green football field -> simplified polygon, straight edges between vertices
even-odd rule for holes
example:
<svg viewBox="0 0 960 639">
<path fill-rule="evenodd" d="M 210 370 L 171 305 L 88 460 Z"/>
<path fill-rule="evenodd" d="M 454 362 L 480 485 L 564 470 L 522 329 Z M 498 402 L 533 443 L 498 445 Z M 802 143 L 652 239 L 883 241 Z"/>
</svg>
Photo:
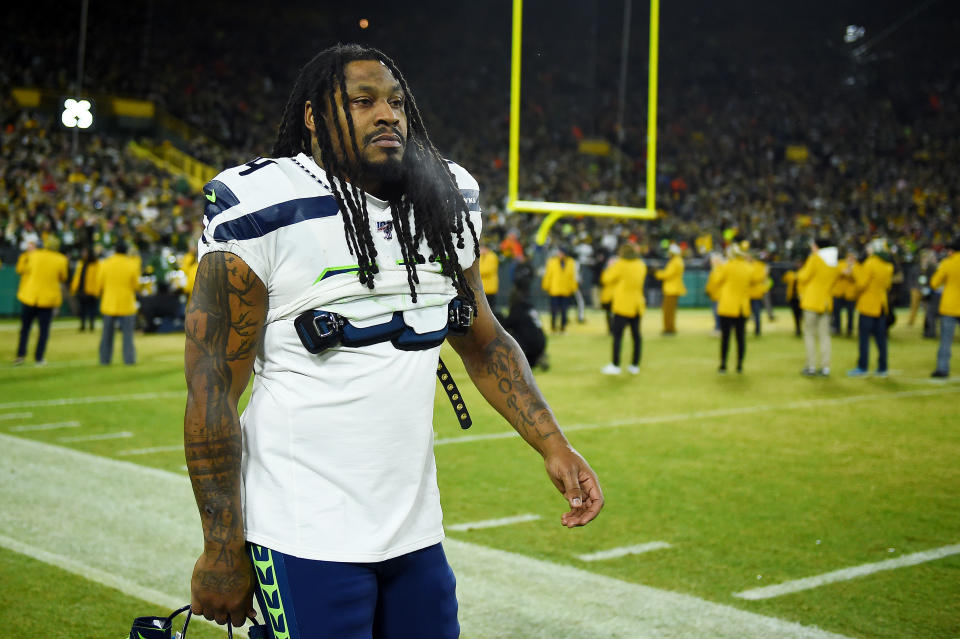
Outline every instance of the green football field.
<svg viewBox="0 0 960 639">
<path fill-rule="evenodd" d="M 456 356 L 445 346 L 444 359 L 459 382 L 475 422 L 471 430 L 461 432 L 445 396 L 438 393 L 435 412 L 436 450 L 448 537 L 446 549 L 456 572 L 465 639 L 562 637 L 600 639 L 616 637 L 960 637 L 960 378 L 931 380 L 937 342 L 920 338 L 920 327 L 894 326 L 890 347 L 890 378 L 846 378 L 857 354 L 854 340 L 834 338 L 833 376 L 808 379 L 799 374 L 805 359 L 787 311 L 782 309 L 760 338 L 749 337 L 745 372 L 717 375 L 718 346 L 707 311 L 680 311 L 678 337 L 660 337 L 658 312 L 647 314 L 641 373 L 608 378 L 598 372 L 609 360 L 610 343 L 598 313 L 550 340 L 551 369 L 535 376 L 570 438 L 599 473 L 607 503 L 600 517 L 584 529 L 566 530 L 559 524 L 565 503 L 546 478 L 541 461 L 474 392 Z M 162 614 L 188 601 L 189 575 L 202 542 L 181 449 L 185 389 L 182 366 L 183 335 L 136 336 L 139 359 L 136 367 L 96 365 L 98 333 L 78 333 L 73 319 L 55 321 L 45 367 L 11 366 L 18 328 L 14 320 L 0 323 L 0 447 L 0 628 L 11 636 L 72 639 L 126 637 L 133 616 Z M 226 637 L 225 631 L 198 622 L 189 637 Z"/>
</svg>

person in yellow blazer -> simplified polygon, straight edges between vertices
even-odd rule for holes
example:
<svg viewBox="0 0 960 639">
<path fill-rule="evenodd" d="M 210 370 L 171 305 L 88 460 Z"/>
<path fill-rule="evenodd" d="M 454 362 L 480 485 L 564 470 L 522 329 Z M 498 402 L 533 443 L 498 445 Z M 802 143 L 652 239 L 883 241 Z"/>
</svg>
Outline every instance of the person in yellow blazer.
<svg viewBox="0 0 960 639">
<path fill-rule="evenodd" d="M 933 276 L 930 284 L 933 289 L 943 287 L 939 308 L 941 327 L 936 369 L 931 377 L 944 378 L 949 377 L 949 368 L 953 338 L 957 324 L 960 319 L 960 237 L 953 242 L 948 257 L 941 262 Z"/>
<path fill-rule="evenodd" d="M 628 243 L 620 247 L 618 259 L 602 273 L 602 284 L 612 286 L 612 299 L 611 303 L 613 347 L 612 354 L 612 362 L 602 369 L 603 374 L 614 375 L 621 373 L 620 360 L 623 334 L 626 327 L 630 328 L 633 345 L 632 358 L 627 370 L 632 374 L 639 374 L 639 366 L 642 350 L 642 338 L 640 330 L 640 322 L 646 307 L 644 292 L 644 284 L 647 273 L 647 266 L 639 257 L 639 253 L 635 245 Z"/>
<path fill-rule="evenodd" d="M 800 301 L 804 323 L 803 331 L 806 350 L 806 364 L 802 371 L 802 375 L 811 376 L 818 374 L 825 376 L 830 374 L 831 352 L 830 329 L 834 300 L 834 287 L 839 275 L 838 264 L 838 250 L 829 238 L 822 238 L 810 243 L 811 253 L 797 275 L 797 281 L 803 285 L 804 293 Z M 819 340 L 820 367 L 817 369 L 817 344 Z"/>
<path fill-rule="evenodd" d="M 671 256 L 665 268 L 655 272 L 655 277 L 663 282 L 662 286 L 663 296 L 663 335 L 676 335 L 675 319 L 678 299 L 687 293 L 683 280 L 684 268 L 681 248 L 675 243 L 671 243 L 668 250 Z"/>
<path fill-rule="evenodd" d="M 887 330 L 887 316 L 889 309 L 887 292 L 892 285 L 893 265 L 886 259 L 885 244 L 882 240 L 874 240 L 867 247 L 868 256 L 858 270 L 854 271 L 851 259 L 846 270 L 854 276 L 858 294 L 856 309 L 859 314 L 858 331 L 859 342 L 857 367 L 848 371 L 848 376 L 859 377 L 868 375 L 869 351 L 870 338 L 873 337 L 878 349 L 878 360 L 875 376 L 884 377 L 888 375 Z"/>
<path fill-rule="evenodd" d="M 480 254 L 478 264 L 479 272 L 483 286 L 485 295 L 491 310 L 496 310 L 496 298 L 499 288 L 499 279 L 498 275 L 499 265 L 499 259 L 496 253 L 487 245 L 480 246 Z"/>
<path fill-rule="evenodd" d="M 17 297 L 21 304 L 21 322 L 17 352 L 14 364 L 19 365 L 25 362 L 30 331 L 35 319 L 38 325 L 38 338 L 35 350 L 35 364 L 45 365 L 45 354 L 53 315 L 63 302 L 62 288 L 67 279 L 68 267 L 67 257 L 58 251 L 59 243 L 56 237 L 50 236 L 44 247 L 29 250 L 18 259 L 16 270 L 21 277 Z"/>
<path fill-rule="evenodd" d="M 847 337 L 853 337 L 853 317 L 857 309 L 857 298 L 860 297 L 857 287 L 857 275 L 863 267 L 857 259 L 856 254 L 852 251 L 847 251 L 846 260 L 846 264 L 850 265 L 849 269 L 841 269 L 840 273 L 840 277 L 846 285 L 843 296 L 843 306 L 847 312 L 847 328 L 846 333 Z M 837 330 L 839 330 L 839 324 Z"/>
<path fill-rule="evenodd" d="M 754 335 L 761 336 L 761 317 L 763 313 L 763 299 L 766 292 L 770 288 L 768 284 L 769 276 L 769 266 L 757 256 L 751 256 L 748 254 L 750 266 L 752 270 L 751 283 L 749 291 L 750 306 L 755 326 Z"/>
<path fill-rule="evenodd" d="M 799 263 L 795 263 L 794 268 L 785 272 L 780 280 L 785 284 L 786 292 L 786 299 L 791 309 L 793 315 L 795 326 L 795 336 L 799 337 L 802 336 L 801 324 L 803 312 L 800 306 L 800 297 L 797 276 Z"/>
<path fill-rule="evenodd" d="M 112 359 L 115 329 L 118 325 L 122 333 L 122 351 L 124 363 L 132 366 L 136 361 L 136 353 L 134 343 L 134 335 L 136 312 L 136 293 L 139 287 L 140 270 L 140 258 L 128 256 L 126 243 L 118 242 L 115 248 L 115 254 L 101 262 L 98 275 L 98 291 L 100 298 L 100 309 L 103 320 L 102 335 L 99 350 L 99 358 L 102 365 L 110 364 Z"/>
<path fill-rule="evenodd" d="M 550 297 L 551 322 L 551 330 L 556 333 L 559 325 L 559 332 L 564 332 L 568 322 L 567 315 L 571 297 L 577 289 L 577 267 L 574 259 L 570 256 L 564 247 L 560 247 L 554 256 L 548 259 L 541 284 L 542 288 Z"/>
<path fill-rule="evenodd" d="M 616 256 L 609 258 L 606 266 L 601 274 L 600 281 L 600 286 L 599 299 L 601 307 L 605 312 L 608 334 L 612 334 L 612 305 L 614 285 L 614 281 L 608 279 L 605 284 L 604 275 L 619 258 Z"/>
<path fill-rule="evenodd" d="M 762 285 L 766 275 L 766 269 L 759 270 L 746 260 L 745 252 L 739 244 L 731 244 L 728 250 L 728 261 L 718 269 L 716 284 L 719 290 L 717 309 L 721 330 L 720 365 L 718 372 L 724 375 L 727 371 L 727 360 L 731 332 L 735 333 L 737 344 L 737 373 L 742 372 L 746 346 L 745 332 L 747 319 L 751 312 L 751 288 L 758 284 Z"/>
<path fill-rule="evenodd" d="M 848 338 L 853 336 L 853 322 L 856 300 L 858 296 L 854 275 L 859 269 L 859 262 L 856 261 L 855 256 L 851 251 L 846 251 L 845 260 L 838 269 L 839 273 L 834 289 L 834 329 L 837 335 L 845 334 Z M 848 271 L 845 264 L 851 259 L 853 265 Z M 846 329 L 843 328 L 843 313 L 846 313 Z"/>
<path fill-rule="evenodd" d="M 85 330 L 86 323 L 89 322 L 90 331 L 94 331 L 94 324 L 97 312 L 98 269 L 99 265 L 92 249 L 85 247 L 81 258 L 76 265 L 70 287 L 71 294 L 75 296 L 78 302 L 80 319 L 80 331 Z"/>
<path fill-rule="evenodd" d="M 711 301 L 711 307 L 714 320 L 714 325 L 713 336 L 716 337 L 721 335 L 719 315 L 717 311 L 720 289 L 718 282 L 718 277 L 720 273 L 720 267 L 726 262 L 720 253 L 711 253 L 710 260 L 711 269 L 705 284 L 705 291 Z"/>
</svg>

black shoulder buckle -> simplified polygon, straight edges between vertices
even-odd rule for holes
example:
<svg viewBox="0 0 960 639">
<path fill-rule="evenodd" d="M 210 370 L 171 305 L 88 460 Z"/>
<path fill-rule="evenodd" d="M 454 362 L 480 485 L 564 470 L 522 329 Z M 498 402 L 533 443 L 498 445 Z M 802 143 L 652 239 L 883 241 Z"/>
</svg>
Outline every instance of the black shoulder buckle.
<svg viewBox="0 0 960 639">
<path fill-rule="evenodd" d="M 463 297 L 457 296 L 448 303 L 448 331 L 453 334 L 461 336 L 466 334 L 473 322 L 476 315 L 476 307 Z"/>
<path fill-rule="evenodd" d="M 338 314 L 321 310 L 308 310 L 297 317 L 294 322 L 295 329 L 305 348 L 312 354 L 318 354 L 329 348 L 339 345 L 342 340 L 342 333 L 346 320 Z"/>
</svg>

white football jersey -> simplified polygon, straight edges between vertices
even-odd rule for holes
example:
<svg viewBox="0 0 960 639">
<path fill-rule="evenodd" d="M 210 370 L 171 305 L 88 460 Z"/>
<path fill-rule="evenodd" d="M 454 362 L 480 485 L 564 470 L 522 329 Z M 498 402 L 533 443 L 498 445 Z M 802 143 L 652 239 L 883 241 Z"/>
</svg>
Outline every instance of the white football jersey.
<svg viewBox="0 0 960 639">
<path fill-rule="evenodd" d="M 338 346 L 316 355 L 307 352 L 294 330 L 294 319 L 306 309 L 335 311 L 360 328 L 384 324 L 400 313 L 413 339 L 446 327 L 448 303 L 457 293 L 436 263 L 418 264 L 417 302 L 413 302 L 388 203 L 368 195 L 366 199 L 379 270 L 372 290 L 358 282 L 356 257 L 349 252 L 343 221 L 323 170 L 308 155 L 293 158 L 261 159 L 222 172 L 203 189 L 208 200 L 198 258 L 211 251 L 226 251 L 243 258 L 269 291 L 269 307 L 263 341 L 256 358 L 251 400 L 242 415 L 245 531 L 249 541 L 302 558 L 349 562 L 378 562 L 437 543 L 444 537 L 433 449 L 433 408 L 439 345 L 422 350 L 399 350 L 389 341 L 357 348 Z M 479 237 L 481 226 L 478 184 L 463 168 L 449 164 L 470 210 L 470 218 Z M 475 245 L 465 224 L 464 244 L 456 253 L 463 270 L 473 265 Z M 424 241 L 420 254 L 430 255 Z"/>
</svg>

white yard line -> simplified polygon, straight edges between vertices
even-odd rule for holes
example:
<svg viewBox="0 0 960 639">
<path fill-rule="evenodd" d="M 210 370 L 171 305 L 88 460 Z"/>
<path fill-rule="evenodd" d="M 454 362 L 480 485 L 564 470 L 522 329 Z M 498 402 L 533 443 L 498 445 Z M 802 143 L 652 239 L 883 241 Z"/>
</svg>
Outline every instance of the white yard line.
<svg viewBox="0 0 960 639">
<path fill-rule="evenodd" d="M 765 587 L 747 590 L 732 595 L 742 599 L 753 600 L 768 599 L 842 581 L 846 581 L 879 572 L 925 563 L 953 555 L 960 554 L 960 543 L 930 550 L 913 553 L 892 559 L 850 567 L 814 576 Z"/>
<path fill-rule="evenodd" d="M 28 419 L 33 417 L 33 413 L 27 412 L 22 413 L 14 413 L 0 414 L 0 421 L 12 420 L 17 419 Z"/>
<path fill-rule="evenodd" d="M 62 422 L 28 425 L 20 425 L 9 428 L 10 432 L 28 432 L 50 430 L 65 428 L 74 428 L 82 426 L 81 422 L 75 421 L 65 421 L 67 422 Z"/>
<path fill-rule="evenodd" d="M 130 616 L 165 613 L 189 599 L 189 581 L 194 563 L 203 546 L 199 518 L 188 477 L 181 475 L 0 433 L 0 476 L 4 477 L 4 489 L 0 493 L 0 544 L 147 600 L 159 609 L 131 610 Z M 447 538 L 443 547 L 456 574 L 462 633 L 474 639 L 513 637 L 540 639 L 575 636 L 579 639 L 770 639 L 844 639 L 840 635 L 680 594 L 614 579 L 580 569 Z M 578 542 L 570 536 L 570 549 Z"/>
<path fill-rule="evenodd" d="M 641 554 L 657 550 L 670 548 L 671 544 L 661 541 L 655 541 L 642 544 L 622 547 L 586 554 L 575 555 L 578 559 L 588 562 L 612 559 L 630 555 Z"/>
<path fill-rule="evenodd" d="M 879 399 L 929 396 L 960 392 L 960 386 L 931 389 L 915 390 L 821 399 L 805 400 L 775 404 L 766 404 L 738 406 L 727 408 L 623 419 L 597 423 L 562 425 L 565 432 L 640 426 L 644 425 L 685 421 L 785 410 L 799 410 L 824 406 L 841 405 L 875 401 Z M 516 431 L 503 431 L 496 433 L 470 435 L 437 439 L 435 446 L 518 437 Z"/>
<path fill-rule="evenodd" d="M 120 432 L 96 434 L 68 437 L 63 437 L 59 438 L 59 441 L 65 443 L 72 443 L 105 440 L 131 438 L 135 435 L 128 431 L 122 431 Z"/>
<path fill-rule="evenodd" d="M 116 453 L 117 456 L 134 456 L 168 452 L 184 451 L 183 443 L 178 445 L 160 446 L 136 449 L 122 450 Z"/>
<path fill-rule="evenodd" d="M 163 399 L 186 398 L 186 390 L 174 391 L 129 394 L 123 395 L 91 396 L 12 402 L 0 404 L 0 410 L 73 405 L 84 404 L 109 403 L 117 403 Z"/>
<path fill-rule="evenodd" d="M 505 526 L 520 523 L 539 520 L 542 516 L 535 514 L 524 514 L 510 517 L 457 524 L 445 526 L 446 530 L 461 532 L 471 530 Z"/>
</svg>

